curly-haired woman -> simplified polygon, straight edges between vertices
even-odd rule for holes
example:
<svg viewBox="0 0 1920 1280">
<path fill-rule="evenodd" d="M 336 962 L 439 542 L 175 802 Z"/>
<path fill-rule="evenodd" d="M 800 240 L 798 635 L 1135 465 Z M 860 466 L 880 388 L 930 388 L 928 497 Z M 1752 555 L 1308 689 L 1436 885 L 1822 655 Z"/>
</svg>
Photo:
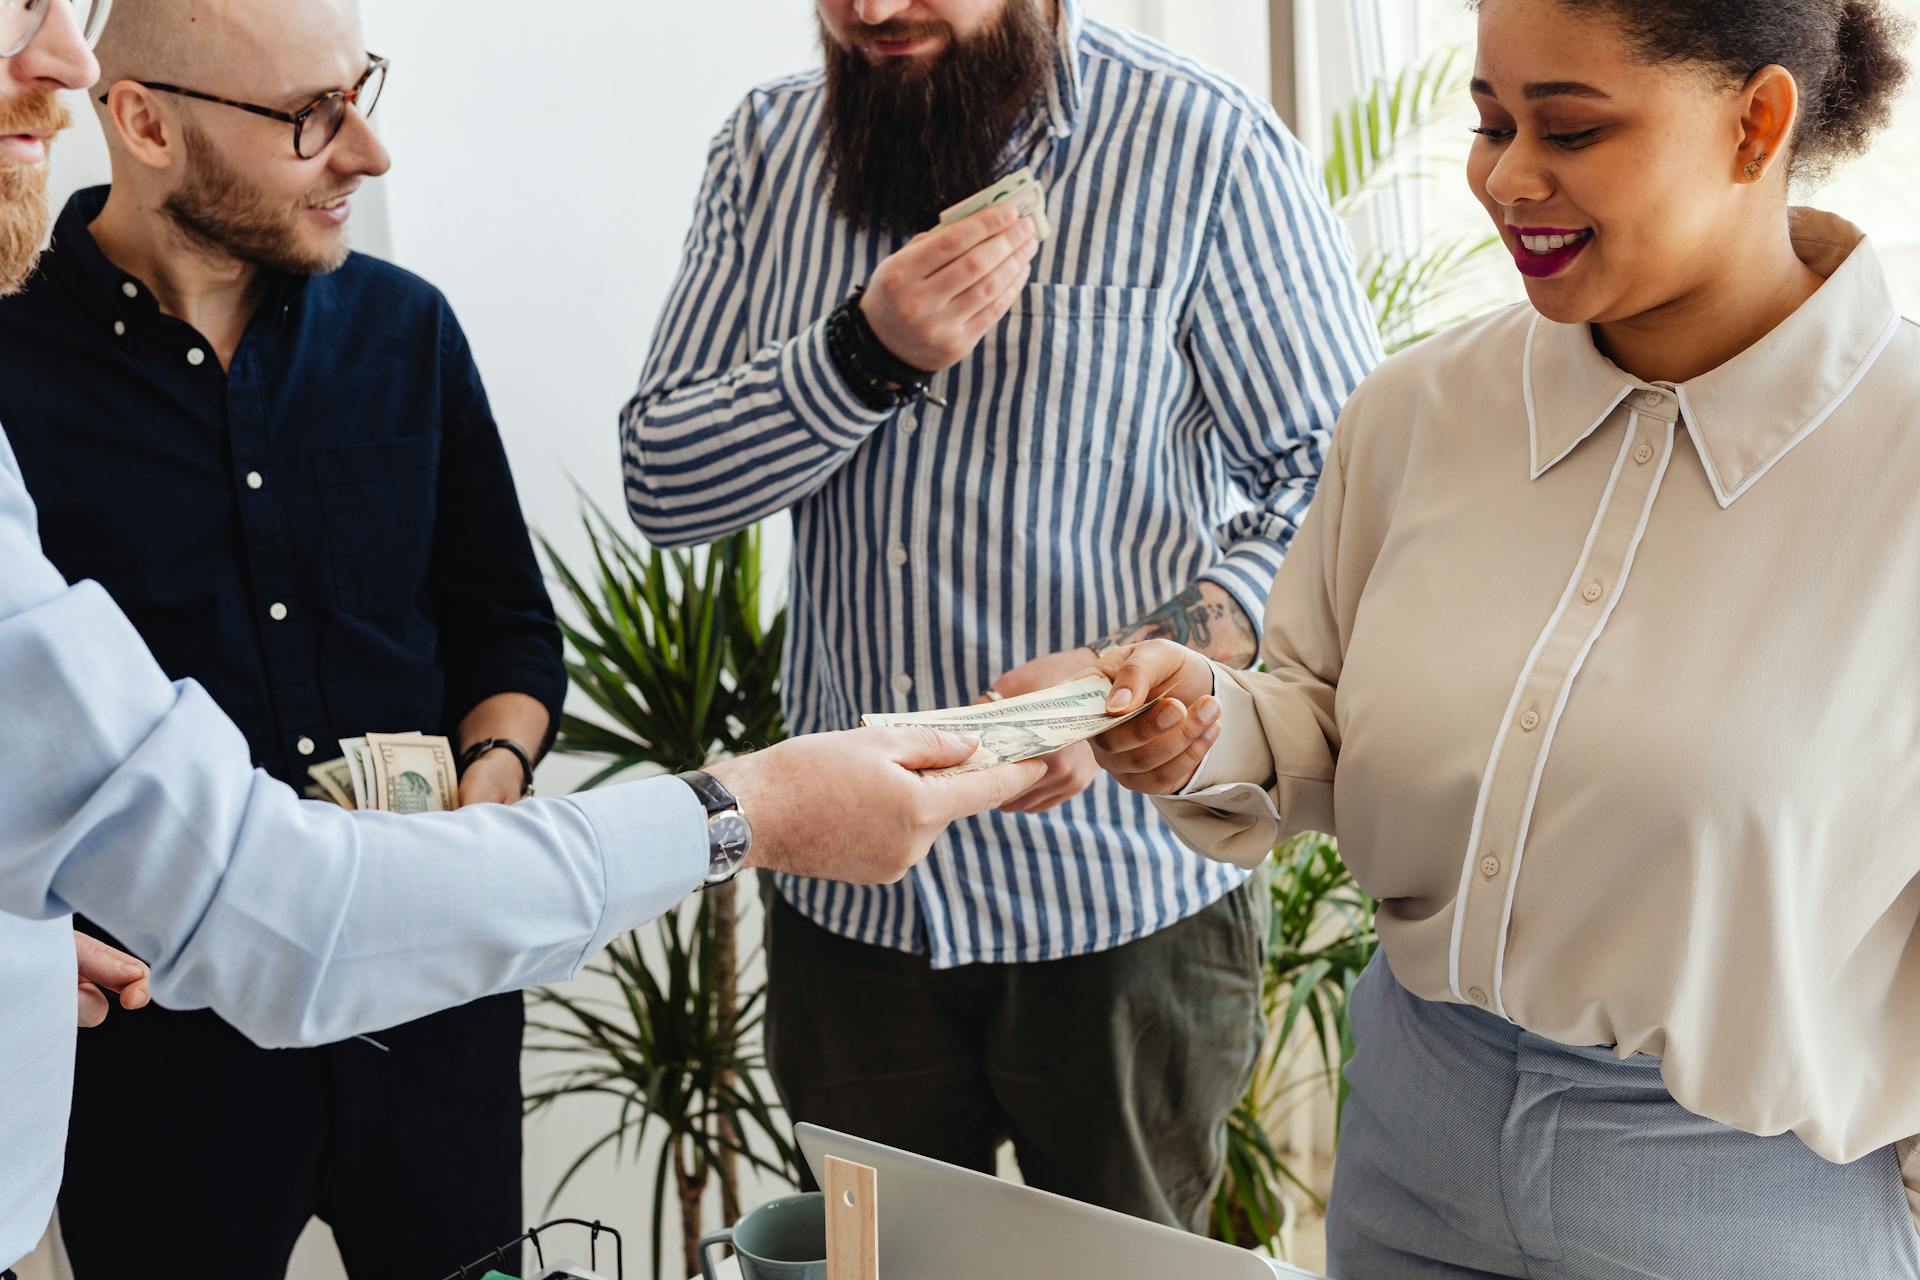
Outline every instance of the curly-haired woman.
<svg viewBox="0 0 1920 1280">
<path fill-rule="evenodd" d="M 1920 327 L 1900 319 L 1872 244 L 1842 218 L 1788 204 L 1789 186 L 1865 149 L 1905 74 L 1900 24 L 1875 0 L 1482 0 L 1474 95 L 1481 118 L 1469 178 L 1524 276 L 1530 302 L 1463 326 L 1389 362 L 1349 402 L 1314 507 L 1276 585 L 1267 616 L 1264 674 L 1229 672 L 1169 644 L 1111 654 L 1115 709 L 1164 693 L 1168 705 L 1102 740 L 1099 759 L 1128 785 L 1154 794 L 1188 843 L 1214 857 L 1255 863 L 1286 833 L 1332 830 L 1362 885 L 1379 899 L 1384 954 L 1352 997 L 1356 1045 L 1328 1234 L 1333 1273 L 1358 1280 L 1474 1276 L 1763 1280 L 1812 1276 L 1920 1277 L 1920 1248 L 1900 1167 L 1920 1124 Z"/>
</svg>

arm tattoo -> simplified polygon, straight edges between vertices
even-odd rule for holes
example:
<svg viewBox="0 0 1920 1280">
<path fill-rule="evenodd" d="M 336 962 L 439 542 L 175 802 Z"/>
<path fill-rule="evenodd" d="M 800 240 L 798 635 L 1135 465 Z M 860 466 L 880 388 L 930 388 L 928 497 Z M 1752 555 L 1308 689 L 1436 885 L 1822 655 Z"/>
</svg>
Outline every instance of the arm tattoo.
<svg viewBox="0 0 1920 1280">
<path fill-rule="evenodd" d="M 1113 647 L 1153 639 L 1167 639 L 1186 646 L 1229 665 L 1243 667 L 1250 665 L 1259 652 L 1259 637 L 1244 610 L 1221 589 L 1205 590 L 1202 583 L 1189 586 L 1180 596 L 1149 613 L 1131 625 L 1109 635 L 1091 645 L 1097 654 Z"/>
</svg>

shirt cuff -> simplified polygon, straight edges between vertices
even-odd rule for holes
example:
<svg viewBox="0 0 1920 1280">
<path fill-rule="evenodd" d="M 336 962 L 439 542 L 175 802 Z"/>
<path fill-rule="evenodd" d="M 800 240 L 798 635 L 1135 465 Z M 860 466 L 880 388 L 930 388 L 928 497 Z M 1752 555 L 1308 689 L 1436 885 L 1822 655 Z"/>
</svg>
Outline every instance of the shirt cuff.
<svg viewBox="0 0 1920 1280">
<path fill-rule="evenodd" d="M 1285 549 L 1268 542 L 1249 540 L 1237 544 L 1224 559 L 1199 575 L 1199 581 L 1212 583 L 1224 590 L 1238 603 L 1249 619 L 1255 636 L 1261 636 L 1267 604 Z"/>
<path fill-rule="evenodd" d="M 580 793 L 567 799 L 585 814 L 598 840 L 605 873 L 606 895 L 600 924 L 584 952 L 581 963 L 623 933 L 665 915 L 702 884 L 709 868 L 707 813 L 692 789 L 677 778 L 667 776 Z"/>
<path fill-rule="evenodd" d="M 856 396 L 832 360 L 828 349 L 827 322 L 823 317 L 787 345 L 780 355 L 780 379 L 796 418 L 830 448 L 847 452 L 858 446 L 875 429 L 898 412 L 893 409 L 874 410 Z"/>
<path fill-rule="evenodd" d="M 1214 675 L 1213 695 L 1221 706 L 1220 735 L 1185 788 L 1176 794 L 1183 797 L 1231 783 L 1264 783 L 1272 778 L 1274 771 L 1272 756 L 1251 695 L 1224 664 L 1213 661 Z"/>
</svg>

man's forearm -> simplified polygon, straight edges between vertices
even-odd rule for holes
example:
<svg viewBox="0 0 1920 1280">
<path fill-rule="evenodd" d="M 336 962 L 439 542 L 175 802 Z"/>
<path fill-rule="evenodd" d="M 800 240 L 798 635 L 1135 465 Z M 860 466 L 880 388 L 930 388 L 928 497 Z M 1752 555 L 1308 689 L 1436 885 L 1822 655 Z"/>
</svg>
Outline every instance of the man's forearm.
<svg viewBox="0 0 1920 1280">
<path fill-rule="evenodd" d="M 1132 624 L 1089 645 L 1098 654 L 1112 648 L 1151 639 L 1167 639 L 1186 646 L 1228 666 L 1241 669 L 1252 666 L 1258 655 L 1260 639 L 1256 626 L 1243 608 L 1222 588 L 1211 582 L 1196 582 L 1177 597 Z"/>
<path fill-rule="evenodd" d="M 472 744 L 488 739 L 508 739 L 521 745 L 536 762 L 547 739 L 550 722 L 548 709 L 534 697 L 519 693 L 501 693 L 483 700 L 464 717 L 459 725 L 456 752 L 463 754 Z"/>
</svg>

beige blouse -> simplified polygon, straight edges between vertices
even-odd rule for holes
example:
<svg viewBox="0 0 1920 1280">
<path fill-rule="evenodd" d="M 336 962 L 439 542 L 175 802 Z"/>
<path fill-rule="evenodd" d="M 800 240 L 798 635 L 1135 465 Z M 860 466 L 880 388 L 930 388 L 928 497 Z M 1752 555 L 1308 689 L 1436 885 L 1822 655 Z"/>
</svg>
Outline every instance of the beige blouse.
<svg viewBox="0 0 1920 1280">
<path fill-rule="evenodd" d="M 1796 209 L 1795 250 L 1827 283 L 1775 332 L 1721 368 L 1679 386 L 1640 383 L 1599 354 L 1586 327 L 1554 324 L 1521 305 L 1458 328 L 1386 363 L 1346 407 L 1317 497 L 1270 598 L 1263 654 L 1272 674 L 1223 673 L 1224 734 L 1187 794 L 1159 803 L 1185 841 L 1206 855 L 1253 865 L 1282 837 L 1311 828 L 1335 833 L 1360 884 L 1379 899 L 1383 948 L 1398 979 L 1421 997 L 1475 1004 L 1559 1042 L 1663 1055 L 1666 1085 L 1689 1110 L 1758 1135 L 1793 1131 L 1826 1159 L 1845 1162 L 1920 1131 L 1920 408 L 1920 329 L 1899 317 L 1872 246 L 1846 221 Z"/>
</svg>

